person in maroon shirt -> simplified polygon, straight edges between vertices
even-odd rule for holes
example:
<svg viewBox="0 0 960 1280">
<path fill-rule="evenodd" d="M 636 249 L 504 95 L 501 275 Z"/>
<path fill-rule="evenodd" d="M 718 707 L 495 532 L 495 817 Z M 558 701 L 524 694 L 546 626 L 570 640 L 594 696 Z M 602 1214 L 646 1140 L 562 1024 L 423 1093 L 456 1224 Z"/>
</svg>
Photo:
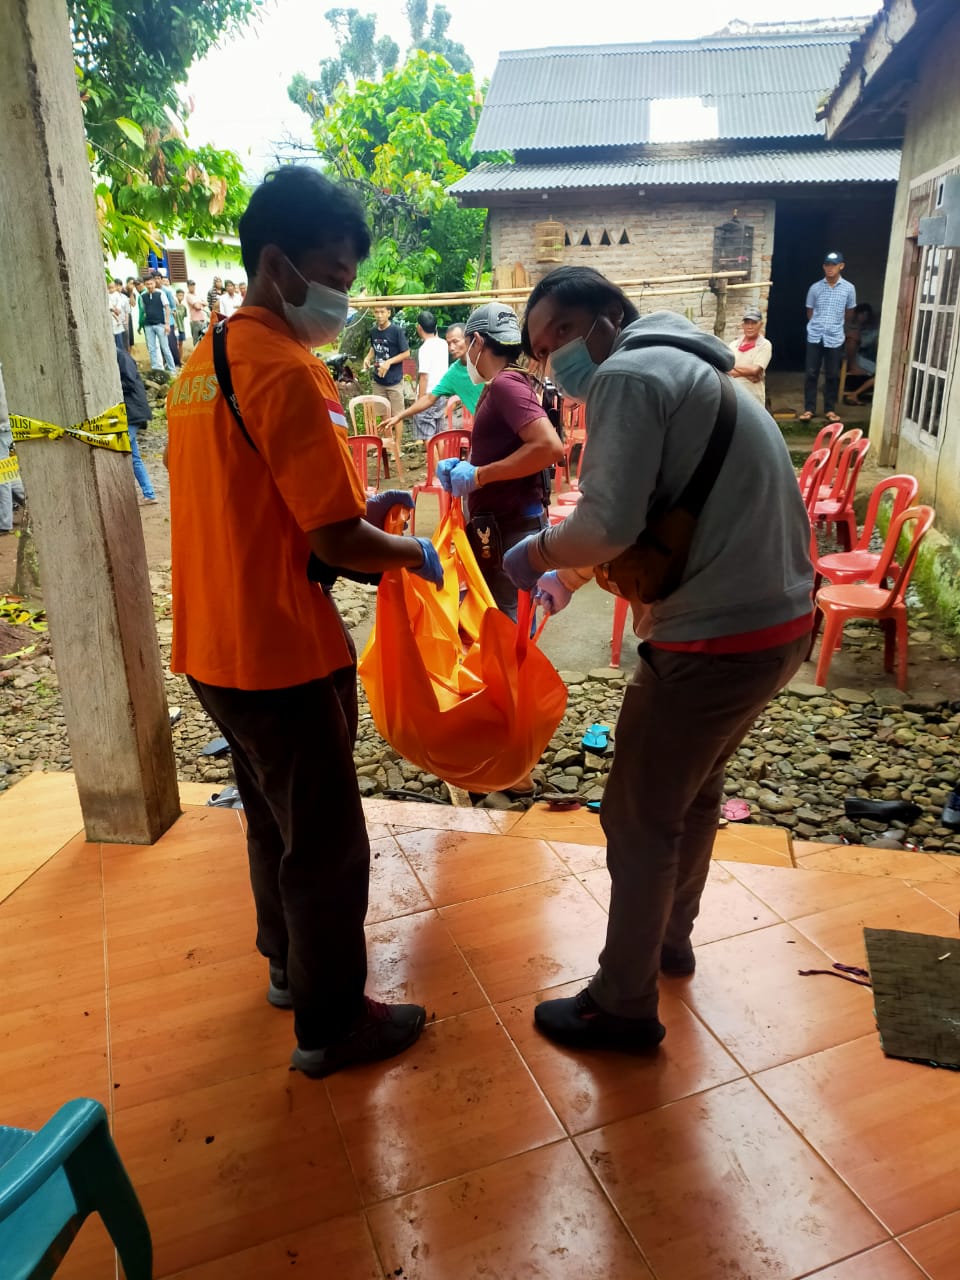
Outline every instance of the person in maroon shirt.
<svg viewBox="0 0 960 1280">
<path fill-rule="evenodd" d="M 499 608 L 515 621 L 517 617 L 517 589 L 501 568 L 503 555 L 525 537 L 546 527 L 550 488 L 546 470 L 563 458 L 563 445 L 538 400 L 528 376 L 515 365 L 521 353 L 521 331 L 516 313 L 503 303 L 491 302 L 473 310 L 466 324 L 466 365 L 472 381 L 486 384 L 475 413 L 469 462 L 447 459 L 438 465 L 438 479 L 447 492 L 467 500 L 468 534 L 482 573 Z"/>
</svg>

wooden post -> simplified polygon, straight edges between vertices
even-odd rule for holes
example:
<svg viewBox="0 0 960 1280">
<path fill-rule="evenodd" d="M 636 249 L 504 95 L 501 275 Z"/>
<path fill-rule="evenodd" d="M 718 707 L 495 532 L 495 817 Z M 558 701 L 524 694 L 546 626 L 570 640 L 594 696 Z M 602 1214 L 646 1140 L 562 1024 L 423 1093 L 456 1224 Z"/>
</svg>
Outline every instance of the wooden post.
<svg viewBox="0 0 960 1280">
<path fill-rule="evenodd" d="M 488 210 L 485 218 L 482 235 L 476 278 L 476 289 L 479 290 L 482 284 L 482 280 L 486 257 L 489 231 L 490 227 L 490 216 Z"/>
<path fill-rule="evenodd" d="M 71 751 L 88 840 L 152 844 L 179 815 L 178 789 L 141 524 L 129 456 L 64 438 L 21 442 L 17 453 L 30 504 Z M 115 347 L 108 317 L 105 279 L 65 0 L 7 0 L 0 49 L 0 259 L 4 270 L 0 297 L 0 352 L 11 412 L 69 427 L 122 401 Z"/>
<path fill-rule="evenodd" d="M 716 311 L 714 333 L 719 338 L 724 338 L 726 328 L 727 294 L 728 281 L 726 277 L 718 277 L 714 289 L 716 297 Z"/>
</svg>

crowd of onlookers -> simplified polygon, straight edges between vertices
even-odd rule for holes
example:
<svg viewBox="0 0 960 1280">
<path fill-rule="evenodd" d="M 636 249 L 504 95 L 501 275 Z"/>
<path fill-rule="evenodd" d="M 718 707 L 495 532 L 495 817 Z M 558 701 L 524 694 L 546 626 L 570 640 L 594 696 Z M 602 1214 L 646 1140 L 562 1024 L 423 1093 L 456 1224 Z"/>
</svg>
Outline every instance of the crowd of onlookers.
<svg viewBox="0 0 960 1280">
<path fill-rule="evenodd" d="M 129 276 L 125 283 L 117 277 L 108 283 L 108 307 L 117 349 L 129 354 L 139 335 L 143 334 L 152 370 L 173 372 L 181 367 L 188 340 L 194 347 L 205 332 L 213 316 L 228 317 L 240 306 L 246 294 L 246 284 L 216 277 L 205 295 L 200 292 L 194 280 L 187 280 L 186 289 L 172 286 L 168 275 L 158 269 L 139 278 Z"/>
<path fill-rule="evenodd" d="M 143 334 L 152 370 L 174 372 L 182 366 L 189 338 L 191 349 L 200 341 L 212 318 L 229 316 L 243 302 L 247 285 L 216 277 L 206 295 L 199 293 L 195 281 L 188 279 L 186 288 L 173 288 L 167 275 L 158 269 L 140 278 L 129 277 L 125 283 L 115 278 L 108 283 L 108 305 L 117 351 L 117 359 L 126 413 L 134 474 L 140 488 L 144 505 L 153 505 L 157 501 L 150 478 L 139 451 L 138 436 L 150 423 L 151 409 L 138 365 L 131 352 L 138 335 Z"/>
</svg>

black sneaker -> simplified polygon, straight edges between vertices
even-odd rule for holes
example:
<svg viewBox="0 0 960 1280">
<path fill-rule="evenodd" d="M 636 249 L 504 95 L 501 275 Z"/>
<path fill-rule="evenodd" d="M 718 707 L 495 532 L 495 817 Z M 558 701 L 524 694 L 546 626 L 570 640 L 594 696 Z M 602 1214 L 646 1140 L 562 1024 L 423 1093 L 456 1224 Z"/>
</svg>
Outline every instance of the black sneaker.
<svg viewBox="0 0 960 1280">
<path fill-rule="evenodd" d="M 287 975 L 284 967 L 271 961 L 269 968 L 269 985 L 267 995 L 268 1002 L 275 1007 L 283 1009 L 293 1009 L 293 1001 L 288 985 Z"/>
<path fill-rule="evenodd" d="M 661 950 L 660 967 L 662 973 L 669 976 L 691 976 L 695 971 L 697 965 L 693 945 L 689 941 L 680 948 L 671 948 L 664 945 Z"/>
<path fill-rule="evenodd" d="M 426 1019 L 425 1009 L 419 1005 L 409 1004 L 386 1005 L 365 997 L 365 1011 L 342 1036 L 324 1048 L 308 1050 L 299 1047 L 292 1053 L 291 1064 L 311 1078 L 324 1077 L 344 1067 L 381 1060 L 397 1055 L 412 1045 L 420 1035 Z"/>
<path fill-rule="evenodd" d="M 534 1014 L 535 1026 L 551 1039 L 576 1047 L 595 1047 L 625 1049 L 652 1049 L 659 1045 L 665 1034 L 665 1027 L 655 1018 L 626 1018 L 607 1013 L 595 1001 L 585 988 L 575 996 L 544 1001 L 536 1006 Z"/>
</svg>

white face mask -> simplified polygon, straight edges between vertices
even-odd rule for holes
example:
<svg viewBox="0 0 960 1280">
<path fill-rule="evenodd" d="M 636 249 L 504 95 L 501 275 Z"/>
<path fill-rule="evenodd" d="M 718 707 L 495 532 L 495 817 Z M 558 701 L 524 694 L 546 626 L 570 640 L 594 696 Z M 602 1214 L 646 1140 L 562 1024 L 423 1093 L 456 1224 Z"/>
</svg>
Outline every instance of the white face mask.
<svg viewBox="0 0 960 1280">
<path fill-rule="evenodd" d="M 492 381 L 492 378 L 484 378 L 480 373 L 476 365 L 471 358 L 470 352 L 469 346 L 465 356 L 466 366 L 471 382 L 475 385 L 487 384 Z"/>
<path fill-rule="evenodd" d="M 334 340 L 344 328 L 349 311 L 349 295 L 315 281 L 308 281 L 287 258 L 289 265 L 306 285 L 304 301 L 298 305 L 291 304 L 283 295 L 277 284 L 273 282 L 281 300 L 286 320 L 301 341 L 309 346 L 322 346 Z"/>
</svg>

